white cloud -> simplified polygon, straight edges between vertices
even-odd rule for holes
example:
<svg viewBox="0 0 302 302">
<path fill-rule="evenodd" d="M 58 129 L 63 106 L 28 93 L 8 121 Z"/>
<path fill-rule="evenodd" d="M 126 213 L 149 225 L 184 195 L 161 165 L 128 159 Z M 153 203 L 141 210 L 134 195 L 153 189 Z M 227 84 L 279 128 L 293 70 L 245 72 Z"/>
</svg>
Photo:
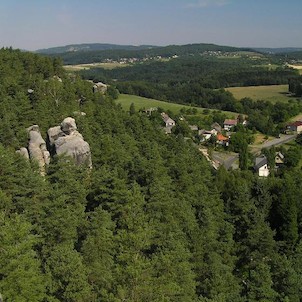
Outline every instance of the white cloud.
<svg viewBox="0 0 302 302">
<path fill-rule="evenodd" d="M 186 7 L 191 8 L 204 8 L 214 6 L 224 6 L 230 3 L 230 1 L 228 0 L 198 0 L 197 2 L 188 4 Z"/>
</svg>

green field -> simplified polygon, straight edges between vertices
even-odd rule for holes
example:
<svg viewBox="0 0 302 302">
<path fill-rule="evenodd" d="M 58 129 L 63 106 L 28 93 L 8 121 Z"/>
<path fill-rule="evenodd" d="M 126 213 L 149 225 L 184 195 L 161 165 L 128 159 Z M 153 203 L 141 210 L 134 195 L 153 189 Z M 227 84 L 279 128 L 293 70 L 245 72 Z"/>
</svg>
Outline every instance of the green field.
<svg viewBox="0 0 302 302">
<path fill-rule="evenodd" d="M 178 114 L 179 112 L 182 108 L 189 109 L 196 108 L 198 112 L 199 115 L 203 115 L 203 111 L 205 108 L 191 106 L 173 103 L 166 102 L 153 99 L 146 98 L 134 95 L 120 94 L 118 100 L 117 98 L 117 103 L 120 103 L 123 109 L 125 110 L 129 110 L 131 103 L 134 103 L 136 110 L 143 109 L 141 108 L 159 107 L 167 111 L 169 110 L 175 114 Z M 226 114 L 229 118 L 235 117 L 239 114 L 232 112 L 224 111 L 220 111 Z M 208 109 L 210 112 L 215 110 L 213 109 Z"/>
<path fill-rule="evenodd" d="M 260 86 L 238 87 L 234 87 L 226 88 L 226 90 L 231 92 L 234 96 L 235 98 L 239 100 L 245 97 L 248 97 L 256 101 L 259 100 L 264 100 L 276 103 L 277 101 L 286 102 L 292 98 L 288 93 L 288 85 L 270 85 L 268 86 Z"/>
</svg>

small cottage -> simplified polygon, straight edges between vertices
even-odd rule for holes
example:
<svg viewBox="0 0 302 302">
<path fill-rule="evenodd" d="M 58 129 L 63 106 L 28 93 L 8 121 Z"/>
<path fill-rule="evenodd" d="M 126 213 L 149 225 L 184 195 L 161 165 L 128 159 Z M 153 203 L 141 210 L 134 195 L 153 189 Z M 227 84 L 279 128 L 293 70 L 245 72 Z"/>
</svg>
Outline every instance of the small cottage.
<svg viewBox="0 0 302 302">
<path fill-rule="evenodd" d="M 267 177 L 269 174 L 270 173 L 268 165 L 268 161 L 265 155 L 260 155 L 262 156 L 256 157 L 255 162 L 254 168 L 257 173 L 260 177 Z"/>
<path fill-rule="evenodd" d="M 218 133 L 217 136 L 217 144 L 224 146 L 226 146 L 226 148 L 229 144 L 229 139 L 220 133 Z"/>
<path fill-rule="evenodd" d="M 227 119 L 224 121 L 223 128 L 224 126 L 224 130 L 229 131 L 235 126 L 236 126 L 238 122 L 237 119 Z"/>
<path fill-rule="evenodd" d="M 212 124 L 211 127 L 211 128 L 216 130 L 218 134 L 219 133 L 222 131 L 222 127 L 216 122 Z"/>
<path fill-rule="evenodd" d="M 163 112 L 161 115 L 162 115 L 162 118 L 167 128 L 168 127 L 174 127 L 176 125 L 175 121 L 168 116 L 169 115 Z"/>
</svg>

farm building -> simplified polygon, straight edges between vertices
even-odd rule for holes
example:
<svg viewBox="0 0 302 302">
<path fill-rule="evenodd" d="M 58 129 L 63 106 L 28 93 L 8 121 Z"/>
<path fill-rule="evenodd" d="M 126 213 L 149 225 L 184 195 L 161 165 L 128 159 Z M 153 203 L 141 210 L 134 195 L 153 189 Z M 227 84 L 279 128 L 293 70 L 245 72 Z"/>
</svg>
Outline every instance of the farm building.
<svg viewBox="0 0 302 302">
<path fill-rule="evenodd" d="M 286 131 L 291 132 L 297 132 L 298 134 L 302 132 L 302 121 L 296 121 L 292 123 L 287 125 L 286 127 Z"/>
</svg>

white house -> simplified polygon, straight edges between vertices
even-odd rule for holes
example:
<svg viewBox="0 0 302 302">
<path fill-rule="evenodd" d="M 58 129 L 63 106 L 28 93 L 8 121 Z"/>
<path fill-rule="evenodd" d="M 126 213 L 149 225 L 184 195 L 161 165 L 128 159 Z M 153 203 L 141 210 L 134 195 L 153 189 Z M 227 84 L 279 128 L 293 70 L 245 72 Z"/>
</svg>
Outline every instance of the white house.
<svg viewBox="0 0 302 302">
<path fill-rule="evenodd" d="M 164 130 L 166 134 L 171 134 L 172 132 L 172 128 L 176 125 L 175 121 L 168 116 L 168 114 L 167 114 L 163 112 L 164 113 L 161 113 L 162 118 L 165 124 Z"/>
<path fill-rule="evenodd" d="M 269 170 L 268 163 L 267 159 L 265 155 L 260 155 L 262 156 L 256 157 L 255 162 L 254 168 L 256 172 L 257 172 L 259 176 L 263 177 L 267 177 L 268 176 L 270 172 Z"/>
</svg>

